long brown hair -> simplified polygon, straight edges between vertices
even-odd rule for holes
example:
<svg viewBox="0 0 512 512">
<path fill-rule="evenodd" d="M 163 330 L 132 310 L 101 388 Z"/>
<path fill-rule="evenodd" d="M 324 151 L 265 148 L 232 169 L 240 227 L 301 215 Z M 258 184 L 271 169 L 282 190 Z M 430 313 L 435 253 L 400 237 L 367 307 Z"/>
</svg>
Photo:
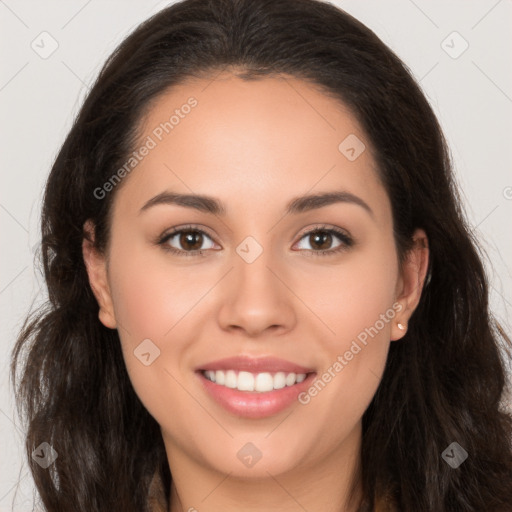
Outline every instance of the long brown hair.
<svg viewBox="0 0 512 512">
<path fill-rule="evenodd" d="M 506 387 L 506 363 L 510 341 L 497 325 L 488 309 L 488 285 L 475 240 L 465 221 L 452 175 L 449 151 L 434 112 L 405 65 L 373 32 L 341 9 L 317 0 L 187 0 L 171 5 L 140 25 L 110 56 L 87 97 L 53 165 L 46 185 L 42 215 L 42 263 L 49 296 L 47 304 L 29 315 L 13 350 L 11 370 L 17 402 L 27 427 L 26 450 L 34 481 L 46 509 L 51 512 L 148 511 L 149 484 L 155 472 L 160 476 L 168 505 L 171 476 L 159 426 L 136 396 L 125 368 L 117 332 L 106 328 L 98 321 L 98 305 L 90 288 L 81 251 L 84 221 L 91 219 L 95 225 L 97 250 L 104 250 L 109 239 L 109 216 L 116 189 L 100 200 L 94 192 L 120 168 L 136 144 L 139 122 L 155 98 L 190 76 L 213 76 L 226 68 L 244 80 L 256 80 L 283 73 L 311 82 L 352 110 L 375 149 L 378 170 L 391 200 L 396 246 L 401 260 L 406 255 L 414 229 L 423 228 L 429 237 L 430 257 L 428 281 L 404 339 L 391 345 L 381 385 L 363 417 L 362 479 L 366 510 L 373 510 L 378 497 L 390 493 L 400 510 L 438 512 L 511 510 L 512 496 L 512 418 L 501 405 Z M 31 452 L 46 441 L 60 454 L 46 470 L 32 460 Z M 469 456 L 458 468 L 451 467 L 441 455 L 455 441 Z"/>
</svg>

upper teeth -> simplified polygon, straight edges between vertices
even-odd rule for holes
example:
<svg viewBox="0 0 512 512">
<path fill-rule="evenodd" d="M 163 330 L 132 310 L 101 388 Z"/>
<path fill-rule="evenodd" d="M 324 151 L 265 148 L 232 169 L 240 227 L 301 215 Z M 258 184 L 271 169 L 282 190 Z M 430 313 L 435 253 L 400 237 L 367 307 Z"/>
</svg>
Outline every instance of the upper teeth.
<svg viewBox="0 0 512 512">
<path fill-rule="evenodd" d="M 242 391 L 268 392 L 274 389 L 279 389 L 302 382 L 306 378 L 306 374 L 302 374 L 278 372 L 273 374 L 267 372 L 254 374 L 244 371 L 237 372 L 234 370 L 217 370 L 215 371 L 207 370 L 202 373 L 211 381 L 224 386 Z"/>
</svg>

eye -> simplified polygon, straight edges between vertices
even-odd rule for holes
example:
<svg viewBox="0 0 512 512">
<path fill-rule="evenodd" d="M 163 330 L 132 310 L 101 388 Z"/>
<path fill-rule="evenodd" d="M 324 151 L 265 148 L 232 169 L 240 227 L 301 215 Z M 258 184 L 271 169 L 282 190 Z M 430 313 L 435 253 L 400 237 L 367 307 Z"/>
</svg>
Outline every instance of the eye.
<svg viewBox="0 0 512 512">
<path fill-rule="evenodd" d="M 192 226 L 188 226 L 178 229 L 176 229 L 168 233 L 164 234 L 158 242 L 166 250 L 173 253 L 186 256 L 203 255 L 203 251 L 209 249 L 213 249 L 215 245 L 211 237 L 204 231 L 198 228 Z"/>
<path fill-rule="evenodd" d="M 175 229 L 161 236 L 157 243 L 162 246 L 165 250 L 179 256 L 204 256 L 204 251 L 214 249 L 216 244 L 213 241 L 211 236 L 203 230 L 193 226 L 186 226 L 181 228 Z M 314 255 L 331 255 L 346 250 L 354 245 L 354 242 L 348 233 L 341 229 L 325 226 L 321 226 L 303 233 L 298 244 L 298 249 L 305 250 Z M 304 247 L 304 242 L 311 247 Z"/>
<path fill-rule="evenodd" d="M 352 238 L 343 230 L 336 228 L 329 228 L 325 226 L 321 226 L 307 232 L 301 237 L 298 245 L 299 249 L 303 249 L 309 251 L 313 254 L 318 255 L 327 255 L 343 251 L 353 246 L 354 242 Z M 311 247 L 299 246 L 304 245 L 303 240 Z M 338 241 L 337 245 L 332 245 L 337 241 Z"/>
</svg>

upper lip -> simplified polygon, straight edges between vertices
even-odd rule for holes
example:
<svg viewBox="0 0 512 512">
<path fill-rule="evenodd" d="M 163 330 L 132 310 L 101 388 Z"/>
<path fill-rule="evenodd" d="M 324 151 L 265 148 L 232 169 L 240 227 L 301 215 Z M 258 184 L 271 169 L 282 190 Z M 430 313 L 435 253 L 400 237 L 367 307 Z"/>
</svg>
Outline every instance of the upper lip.
<svg viewBox="0 0 512 512">
<path fill-rule="evenodd" d="M 197 367 L 195 371 L 206 370 L 232 370 L 245 371 L 254 373 L 273 372 L 271 373 L 280 372 L 302 374 L 313 373 L 314 369 L 308 368 L 283 359 L 272 357 L 264 357 L 236 356 L 213 361 Z"/>
</svg>

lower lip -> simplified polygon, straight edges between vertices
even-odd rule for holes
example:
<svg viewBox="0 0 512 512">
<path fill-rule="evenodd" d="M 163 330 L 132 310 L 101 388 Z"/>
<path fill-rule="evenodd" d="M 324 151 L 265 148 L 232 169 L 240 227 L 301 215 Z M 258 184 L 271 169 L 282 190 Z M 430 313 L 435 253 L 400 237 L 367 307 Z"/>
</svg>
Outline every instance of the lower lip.
<svg viewBox="0 0 512 512">
<path fill-rule="evenodd" d="M 241 391 L 217 384 L 209 380 L 200 372 L 196 372 L 200 379 L 205 390 L 214 400 L 228 411 L 238 416 L 253 419 L 257 419 L 272 416 L 288 408 L 293 402 L 297 400 L 298 395 L 309 387 L 317 373 L 312 373 L 308 374 L 305 380 L 292 386 L 287 386 L 280 389 L 267 392 L 259 392 Z"/>
</svg>

